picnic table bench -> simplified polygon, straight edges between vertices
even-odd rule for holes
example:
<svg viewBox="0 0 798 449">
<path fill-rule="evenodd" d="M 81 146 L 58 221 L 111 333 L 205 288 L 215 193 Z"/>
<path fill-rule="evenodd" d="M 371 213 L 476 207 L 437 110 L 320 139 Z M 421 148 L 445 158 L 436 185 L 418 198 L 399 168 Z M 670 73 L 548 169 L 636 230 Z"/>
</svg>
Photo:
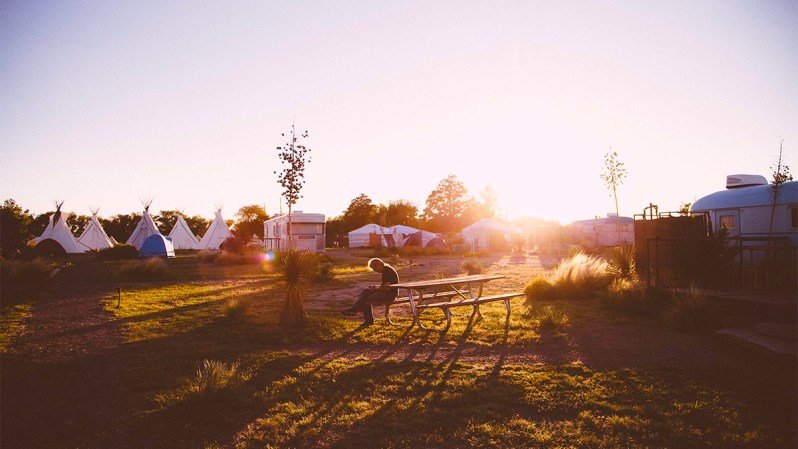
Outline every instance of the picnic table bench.
<svg viewBox="0 0 798 449">
<path fill-rule="evenodd" d="M 504 301 L 506 309 L 506 321 L 509 321 L 511 308 L 510 299 L 517 297 L 524 296 L 524 292 L 516 292 L 487 296 L 482 295 L 483 287 L 486 282 L 505 277 L 500 275 L 471 275 L 395 284 L 390 286 L 406 290 L 408 294 L 385 306 L 386 321 L 392 325 L 399 325 L 392 322 L 390 318 L 390 306 L 409 304 L 414 319 L 409 327 L 416 325 L 425 330 L 438 330 L 445 333 L 451 326 L 452 308 L 464 306 L 471 306 L 472 310 L 469 320 L 476 315 L 482 317 L 479 307 L 480 304 L 497 301 Z M 420 316 L 423 311 L 432 308 L 441 309 L 446 319 L 445 327 L 441 329 L 436 329 L 425 326 L 420 320 Z"/>
</svg>

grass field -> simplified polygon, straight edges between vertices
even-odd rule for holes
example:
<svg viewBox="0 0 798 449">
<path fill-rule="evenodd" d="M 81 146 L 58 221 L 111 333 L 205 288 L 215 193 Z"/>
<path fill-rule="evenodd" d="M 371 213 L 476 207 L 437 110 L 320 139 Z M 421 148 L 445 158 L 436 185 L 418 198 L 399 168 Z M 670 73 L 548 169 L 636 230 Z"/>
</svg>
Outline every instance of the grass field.
<svg viewBox="0 0 798 449">
<path fill-rule="evenodd" d="M 110 448 L 306 448 L 513 447 L 573 448 L 794 448 L 796 444 L 796 368 L 727 346 L 710 335 L 682 333 L 653 318 L 617 314 L 600 306 L 599 300 L 573 299 L 551 304 L 566 319 L 547 321 L 538 306 L 531 309 L 515 299 L 509 324 L 505 326 L 503 304 L 484 307 L 481 321 L 456 316 L 447 334 L 387 326 L 382 319 L 369 328 L 337 312 L 352 302 L 360 288 L 378 279 L 362 268 L 369 253 L 333 251 L 335 278 L 311 287 L 307 303 L 309 318 L 306 327 L 285 329 L 277 324 L 283 292 L 275 276 L 262 266 L 215 267 L 182 258 L 155 279 L 127 280 L 91 278 L 81 269 L 48 287 L 17 291 L 2 312 L 2 345 L 0 447 L 7 448 L 53 447 Z M 544 268 L 532 258 L 520 262 L 495 254 L 480 260 L 488 272 L 507 276 L 488 287 L 497 291 L 519 290 Z M 420 257 L 394 261 L 403 280 L 458 273 L 463 259 L 451 256 Z M 440 326 L 443 317 L 431 310 L 424 320 Z M 407 312 L 395 311 L 397 322 L 409 324 Z"/>
</svg>

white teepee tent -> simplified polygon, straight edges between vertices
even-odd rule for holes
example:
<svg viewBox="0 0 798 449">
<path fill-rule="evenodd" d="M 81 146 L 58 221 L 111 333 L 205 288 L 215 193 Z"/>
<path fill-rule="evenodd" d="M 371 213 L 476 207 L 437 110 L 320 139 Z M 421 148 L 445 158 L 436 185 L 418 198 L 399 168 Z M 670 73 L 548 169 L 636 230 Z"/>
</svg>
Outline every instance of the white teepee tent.
<svg viewBox="0 0 798 449">
<path fill-rule="evenodd" d="M 221 207 L 216 211 L 214 219 L 205 233 L 200 242 L 199 247 L 201 249 L 219 249 L 224 240 L 233 236 L 232 232 L 229 229 L 221 214 Z"/>
<path fill-rule="evenodd" d="M 83 232 L 77 240 L 83 246 L 90 250 L 98 250 L 113 247 L 114 245 L 105 231 L 97 218 L 98 209 L 91 209 L 92 216 L 89 222 Z"/>
<path fill-rule="evenodd" d="M 60 209 L 64 201 L 60 203 L 56 203 L 57 210 L 50 218 L 50 222 L 40 237 L 33 239 L 34 244 L 38 244 L 45 240 L 50 239 L 58 243 L 68 253 L 81 253 L 85 252 L 85 248 L 77 241 L 66 224 L 66 215 L 62 214 Z"/>
<path fill-rule="evenodd" d="M 174 226 L 169 235 L 175 250 L 194 250 L 199 249 L 200 242 L 191 230 L 182 215 L 178 215 L 177 221 L 176 221 Z"/>
<path fill-rule="evenodd" d="M 151 235 L 156 234 L 161 234 L 154 222 L 148 211 L 151 201 L 145 201 L 143 215 L 141 219 L 126 243 L 134 246 L 138 249 L 140 249 L 144 240 Z"/>
</svg>

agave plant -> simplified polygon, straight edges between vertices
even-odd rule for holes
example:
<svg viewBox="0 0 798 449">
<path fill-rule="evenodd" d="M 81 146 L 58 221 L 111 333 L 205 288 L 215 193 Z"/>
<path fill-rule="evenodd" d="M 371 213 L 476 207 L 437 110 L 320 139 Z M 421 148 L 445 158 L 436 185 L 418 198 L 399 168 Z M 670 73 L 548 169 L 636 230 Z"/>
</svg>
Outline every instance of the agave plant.
<svg viewBox="0 0 798 449">
<path fill-rule="evenodd" d="M 290 250 L 278 254 L 276 259 L 275 268 L 285 285 L 286 296 L 280 316 L 280 323 L 284 325 L 297 325 L 303 323 L 306 317 L 304 302 L 307 290 L 307 286 L 317 274 L 319 269 L 319 263 L 318 256 L 314 253 L 306 251 Z"/>
</svg>

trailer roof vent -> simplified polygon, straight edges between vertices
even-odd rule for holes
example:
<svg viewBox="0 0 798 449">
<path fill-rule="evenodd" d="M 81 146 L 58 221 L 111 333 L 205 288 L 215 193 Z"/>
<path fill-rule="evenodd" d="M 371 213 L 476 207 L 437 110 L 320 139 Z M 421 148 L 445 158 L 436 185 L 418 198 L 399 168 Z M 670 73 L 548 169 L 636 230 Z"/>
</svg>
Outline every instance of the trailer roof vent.
<svg viewBox="0 0 798 449">
<path fill-rule="evenodd" d="M 760 185 L 767 185 L 768 183 L 765 177 L 760 175 L 740 174 L 733 175 L 728 175 L 726 179 L 726 188 L 731 189 L 751 186 Z"/>
</svg>

